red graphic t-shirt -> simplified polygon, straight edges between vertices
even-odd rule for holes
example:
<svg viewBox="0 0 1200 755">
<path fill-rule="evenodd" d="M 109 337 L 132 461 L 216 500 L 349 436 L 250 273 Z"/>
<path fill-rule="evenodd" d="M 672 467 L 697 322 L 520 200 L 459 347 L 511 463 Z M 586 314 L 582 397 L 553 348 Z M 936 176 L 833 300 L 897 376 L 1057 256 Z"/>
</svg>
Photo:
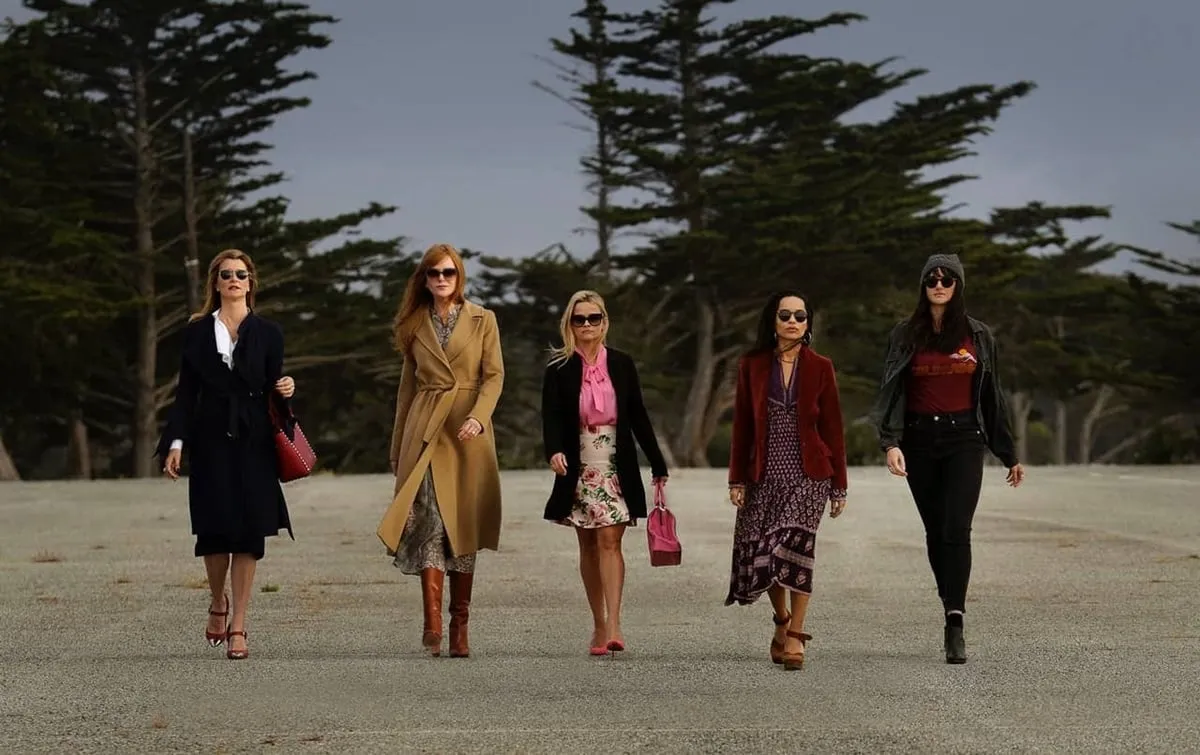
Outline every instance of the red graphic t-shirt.
<svg viewBox="0 0 1200 755">
<path fill-rule="evenodd" d="M 978 365 L 976 352 L 972 341 L 967 338 L 956 352 L 949 354 L 933 351 L 918 351 L 912 358 L 907 390 L 906 411 L 921 414 L 954 413 L 972 411 L 974 407 L 973 377 Z"/>
</svg>

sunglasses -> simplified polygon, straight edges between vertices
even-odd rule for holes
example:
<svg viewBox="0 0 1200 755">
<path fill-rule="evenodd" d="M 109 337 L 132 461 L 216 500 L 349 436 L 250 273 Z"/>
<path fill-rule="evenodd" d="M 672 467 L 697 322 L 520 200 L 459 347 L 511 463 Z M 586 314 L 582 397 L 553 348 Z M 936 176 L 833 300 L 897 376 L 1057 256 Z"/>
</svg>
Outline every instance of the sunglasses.
<svg viewBox="0 0 1200 755">
<path fill-rule="evenodd" d="M 456 278 L 458 270 L 454 267 L 450 267 L 441 269 L 433 268 L 426 269 L 426 275 L 429 280 L 443 279 L 448 280 L 452 280 Z"/>
<path fill-rule="evenodd" d="M 570 321 L 573 326 L 580 327 L 586 325 L 599 326 L 604 320 L 604 315 L 599 313 L 595 313 L 587 315 L 572 315 Z"/>
<path fill-rule="evenodd" d="M 244 281 L 249 277 L 249 272 L 244 269 L 234 270 L 227 269 L 218 271 L 221 279 L 227 281 L 232 280 L 236 275 L 236 279 Z"/>
<path fill-rule="evenodd" d="M 945 289 L 952 289 L 958 281 L 953 277 L 947 276 L 939 277 L 931 276 L 925 279 L 925 287 L 928 289 L 936 289 L 939 285 Z"/>
<path fill-rule="evenodd" d="M 808 318 L 807 312 L 800 310 L 795 311 L 783 309 L 778 311 L 777 314 L 778 320 L 783 323 L 793 320 L 798 323 L 805 323 Z"/>
</svg>

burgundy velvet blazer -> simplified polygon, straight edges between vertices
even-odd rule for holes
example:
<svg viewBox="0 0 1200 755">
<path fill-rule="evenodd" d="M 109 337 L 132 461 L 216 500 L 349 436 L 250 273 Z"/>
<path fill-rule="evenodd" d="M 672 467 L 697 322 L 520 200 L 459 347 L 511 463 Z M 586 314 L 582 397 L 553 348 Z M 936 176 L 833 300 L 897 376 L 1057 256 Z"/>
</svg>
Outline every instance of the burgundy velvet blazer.
<svg viewBox="0 0 1200 755">
<path fill-rule="evenodd" d="M 846 491 L 848 486 L 843 420 L 833 361 L 804 346 L 798 354 L 798 370 L 795 377 L 798 381 L 797 410 L 803 464 L 807 475 L 815 480 L 831 479 L 834 491 Z M 766 458 L 767 428 L 767 405 L 774 355 L 770 350 L 746 354 L 739 362 L 730 453 L 728 481 L 731 486 L 761 482 Z"/>
</svg>

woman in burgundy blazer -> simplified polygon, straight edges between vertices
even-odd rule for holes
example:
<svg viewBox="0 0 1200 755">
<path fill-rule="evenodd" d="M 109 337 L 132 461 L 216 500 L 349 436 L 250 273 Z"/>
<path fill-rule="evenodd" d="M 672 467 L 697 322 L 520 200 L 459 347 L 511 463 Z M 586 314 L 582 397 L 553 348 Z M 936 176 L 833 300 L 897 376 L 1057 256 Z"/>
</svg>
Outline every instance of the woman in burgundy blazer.
<svg viewBox="0 0 1200 755">
<path fill-rule="evenodd" d="M 808 635 L 802 630 L 811 592 L 816 534 L 828 502 L 834 518 L 844 509 L 848 484 L 842 415 L 833 362 L 811 350 L 812 321 L 806 297 L 792 291 L 773 294 L 762 309 L 756 346 L 739 361 L 729 468 L 729 499 L 738 510 L 735 528 L 730 589 L 725 604 L 752 604 L 766 591 L 774 609 L 775 632 L 770 647 L 771 659 L 789 670 L 802 668 Z"/>
</svg>

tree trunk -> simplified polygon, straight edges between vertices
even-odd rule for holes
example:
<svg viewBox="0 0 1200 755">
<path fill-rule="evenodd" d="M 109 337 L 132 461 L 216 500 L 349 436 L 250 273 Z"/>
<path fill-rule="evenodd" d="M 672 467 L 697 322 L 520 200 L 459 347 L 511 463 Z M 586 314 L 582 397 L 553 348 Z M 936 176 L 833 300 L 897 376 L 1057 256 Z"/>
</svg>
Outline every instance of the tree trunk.
<svg viewBox="0 0 1200 755">
<path fill-rule="evenodd" d="M 714 377 L 717 366 L 714 349 L 715 325 L 715 312 L 711 305 L 700 297 L 696 297 L 695 328 L 695 356 L 691 383 L 687 396 L 682 424 L 674 446 L 676 457 L 687 466 L 707 466 L 706 443 L 703 439 L 705 419 L 713 390 Z"/>
<path fill-rule="evenodd" d="M 19 482 L 21 478 L 14 461 L 12 458 L 5 445 L 2 432 L 0 434 L 0 482 Z"/>
<path fill-rule="evenodd" d="M 1176 423 L 1188 415 L 1180 413 L 1167 416 L 1129 436 L 1097 457 L 1093 463 L 1098 464 L 1105 464 L 1110 463 L 1119 457 L 1124 452 L 1139 445 L 1143 442 L 1161 427 Z"/>
<path fill-rule="evenodd" d="M 148 97 L 145 71 L 139 64 L 134 71 L 135 109 L 135 193 L 134 210 L 136 225 L 137 290 L 141 301 L 138 312 L 135 412 L 133 424 L 133 473 L 135 477 L 151 477 L 154 473 L 154 453 L 157 429 L 156 384 L 157 349 L 157 322 L 154 237 L 153 232 L 155 192 L 155 165 L 148 113 Z"/>
<path fill-rule="evenodd" d="M 201 310 L 203 299 L 202 285 L 199 270 L 198 217 L 194 168 L 193 144 L 190 131 L 186 127 L 183 134 L 183 161 L 184 165 L 183 188 L 183 204 L 187 250 L 185 261 L 185 268 L 187 276 L 187 304 L 190 313 L 197 313 Z"/>
<path fill-rule="evenodd" d="M 1115 411 L 1107 406 L 1116 393 L 1115 389 L 1108 385 L 1103 385 L 1099 390 L 1096 397 L 1081 423 L 1078 438 L 1078 464 L 1090 464 L 1092 452 L 1095 442 L 1095 435 L 1101 420 Z"/>
<path fill-rule="evenodd" d="M 1054 402 L 1055 410 L 1053 448 L 1053 461 L 1054 465 L 1065 466 L 1068 462 L 1068 410 L 1067 403 L 1063 400 L 1059 399 Z"/>
<path fill-rule="evenodd" d="M 83 418 L 82 411 L 78 409 L 71 412 L 68 422 L 67 463 L 67 478 L 72 479 L 88 480 L 92 479 L 92 463 L 88 430 Z"/>
<path fill-rule="evenodd" d="M 702 447 L 704 451 L 705 466 L 711 466 L 711 461 L 707 456 L 708 447 L 716 433 L 722 419 L 732 406 L 736 385 L 738 360 L 725 358 L 720 368 L 721 377 L 711 394 L 702 428 Z"/>
<path fill-rule="evenodd" d="M 1028 429 L 1029 419 L 1033 406 L 1032 400 L 1027 393 L 1019 391 L 1011 395 L 1011 407 L 1017 457 L 1022 463 L 1029 463 L 1028 448 Z"/>
<path fill-rule="evenodd" d="M 678 467 L 677 460 L 668 438 L 664 437 L 662 433 L 656 430 L 656 438 L 665 461 L 669 469 L 675 469 Z"/>
</svg>

